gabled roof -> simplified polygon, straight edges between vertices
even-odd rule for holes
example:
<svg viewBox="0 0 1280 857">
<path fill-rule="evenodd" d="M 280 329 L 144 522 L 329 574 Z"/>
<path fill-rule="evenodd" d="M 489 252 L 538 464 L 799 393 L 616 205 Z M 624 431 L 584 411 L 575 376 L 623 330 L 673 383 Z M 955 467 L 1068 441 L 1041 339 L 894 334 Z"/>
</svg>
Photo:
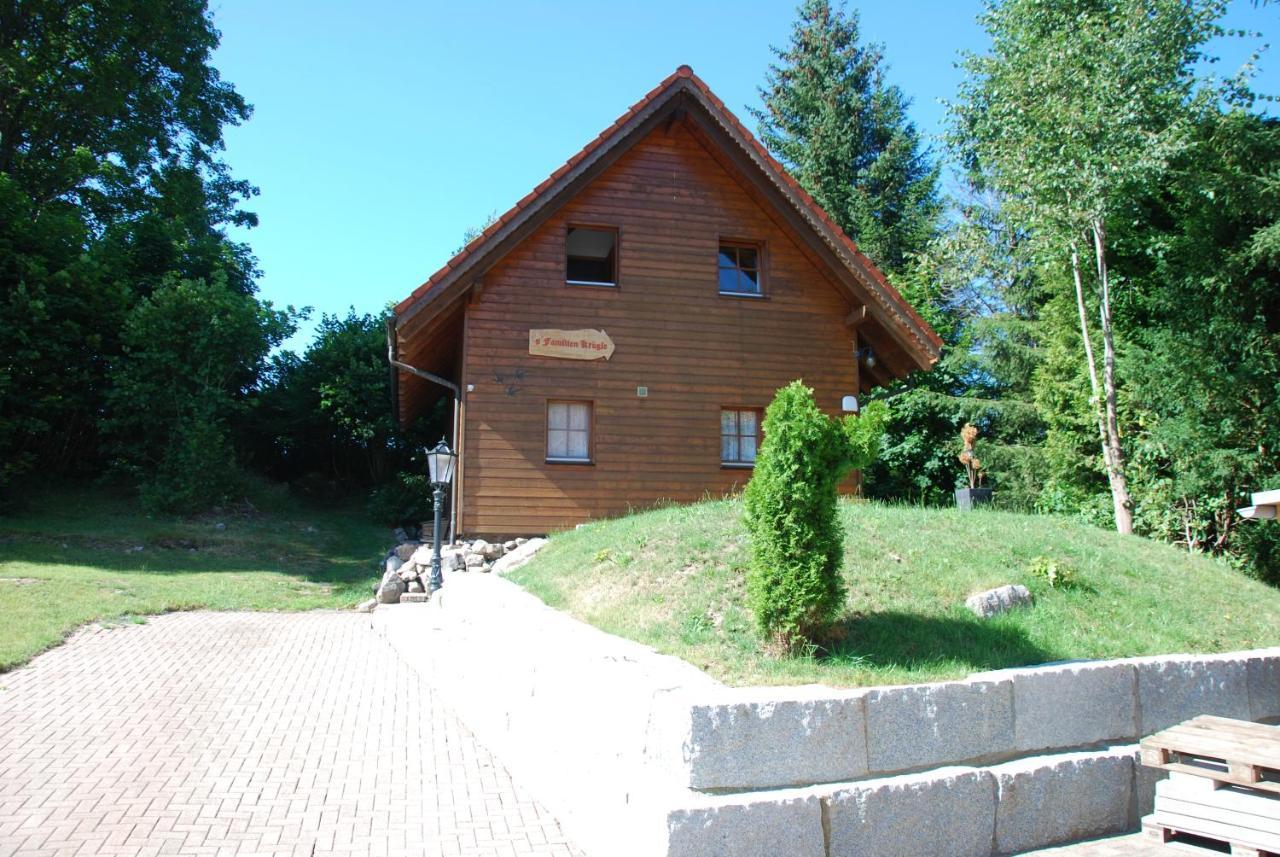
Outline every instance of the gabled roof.
<svg viewBox="0 0 1280 857">
<path fill-rule="evenodd" d="M 853 303 L 863 302 L 871 316 L 884 326 L 918 367 L 927 368 L 938 359 L 943 342 L 843 231 L 687 65 L 680 67 L 468 244 L 394 309 L 396 329 L 434 316 L 454 303 L 453 299 L 471 287 L 484 272 L 564 203 L 581 187 L 665 119 L 670 121 L 688 107 L 699 109 L 739 150 L 739 156 L 786 201 L 815 238 L 829 250 L 835 262 L 862 287 L 850 296 Z"/>
</svg>

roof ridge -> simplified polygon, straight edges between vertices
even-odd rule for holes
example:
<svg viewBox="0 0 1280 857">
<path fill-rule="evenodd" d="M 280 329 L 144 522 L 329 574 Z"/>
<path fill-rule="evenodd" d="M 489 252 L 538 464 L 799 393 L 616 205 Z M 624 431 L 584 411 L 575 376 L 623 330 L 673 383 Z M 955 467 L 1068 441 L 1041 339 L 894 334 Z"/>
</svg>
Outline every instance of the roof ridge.
<svg viewBox="0 0 1280 857">
<path fill-rule="evenodd" d="M 532 204 L 543 192 L 592 153 L 634 116 L 641 112 L 678 80 L 688 80 L 731 125 L 733 129 L 786 185 L 800 201 L 853 256 L 882 290 L 918 325 L 927 340 L 939 349 L 943 344 L 940 337 L 846 233 L 767 149 L 694 71 L 688 64 L 682 64 L 491 224 L 471 240 L 407 297 L 395 306 L 394 313 L 398 316 L 425 295 L 451 271 L 462 265 L 475 250 Z"/>
</svg>

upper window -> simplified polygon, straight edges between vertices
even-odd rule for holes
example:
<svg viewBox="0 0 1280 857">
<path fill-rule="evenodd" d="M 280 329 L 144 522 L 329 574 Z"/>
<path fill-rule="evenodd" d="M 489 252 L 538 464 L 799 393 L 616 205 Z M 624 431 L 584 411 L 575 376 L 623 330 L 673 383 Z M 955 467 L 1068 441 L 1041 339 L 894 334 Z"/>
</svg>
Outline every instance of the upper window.
<svg viewBox="0 0 1280 857">
<path fill-rule="evenodd" d="M 566 246 L 567 252 L 566 281 L 573 284 L 612 286 L 617 285 L 617 231 L 613 229 L 570 226 L 568 230 Z"/>
<path fill-rule="evenodd" d="M 728 243 L 722 242 L 719 247 L 718 260 L 718 289 L 721 294 L 762 296 L 761 269 L 760 263 L 761 257 L 760 248 L 755 245 Z"/>
<path fill-rule="evenodd" d="M 549 401 L 547 415 L 547 460 L 554 462 L 591 462 L 591 402 Z"/>
<path fill-rule="evenodd" d="M 723 464 L 738 465 L 751 465 L 755 463 L 759 437 L 760 413 L 757 409 L 721 409 L 721 459 Z"/>
</svg>

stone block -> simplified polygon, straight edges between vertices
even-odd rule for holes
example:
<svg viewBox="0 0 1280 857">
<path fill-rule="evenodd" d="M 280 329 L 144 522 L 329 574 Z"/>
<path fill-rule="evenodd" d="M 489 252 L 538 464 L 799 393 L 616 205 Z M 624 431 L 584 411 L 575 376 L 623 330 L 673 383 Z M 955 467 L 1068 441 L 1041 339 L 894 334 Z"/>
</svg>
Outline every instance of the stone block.
<svg viewBox="0 0 1280 857">
<path fill-rule="evenodd" d="M 1134 778 L 1134 762 L 1131 748 L 1085 753 L 1073 753 L 1023 759 L 992 767 L 990 771 L 996 782 L 995 851 L 999 854 L 1012 854 L 1066 842 L 1123 832 L 1131 828 L 1131 803 Z"/>
<path fill-rule="evenodd" d="M 709 804 L 672 810 L 667 817 L 667 857 L 778 857 L 825 857 L 821 800 L 814 794 L 767 794 L 738 795 Z"/>
<path fill-rule="evenodd" d="M 990 773 L 972 768 L 954 767 L 869 781 L 840 789 L 826 798 L 830 857 L 914 857 L 919 854 L 934 857 L 984 857 L 991 853 L 995 813 L 994 785 Z"/>
<path fill-rule="evenodd" d="M 689 787 L 696 789 L 754 789 L 836 782 L 864 777 L 868 771 L 862 692 L 840 694 L 827 687 L 754 688 L 725 691 L 712 701 L 697 702 L 689 708 L 690 725 L 684 751 L 689 766 Z"/>
<path fill-rule="evenodd" d="M 1247 670 L 1248 692 L 1250 704 L 1250 719 L 1256 721 L 1274 721 L 1280 718 L 1280 649 L 1268 649 L 1248 653 Z"/>
<path fill-rule="evenodd" d="M 528 540 L 521 541 L 515 549 L 508 552 L 494 563 L 492 570 L 494 574 L 505 574 L 525 564 L 540 550 L 547 544 L 547 540 L 543 538 L 535 538 Z"/>
<path fill-rule="evenodd" d="M 1007 679 L 992 680 L 972 679 L 967 681 L 872 689 L 865 694 L 867 733 L 868 767 L 872 773 L 890 773 L 1009 756 L 1013 749 L 1014 728 L 1012 682 Z"/>
<path fill-rule="evenodd" d="M 1013 681 L 1015 749 L 1018 753 L 1036 752 L 1134 740 L 1137 736 L 1136 672 L 1133 665 L 1123 660 L 1073 663 L 1003 671 L 997 674 Z"/>
<path fill-rule="evenodd" d="M 1196 656 L 1185 655 L 1134 659 L 1137 675 L 1139 722 L 1138 734 L 1143 737 L 1199 715 L 1210 714 L 1246 720 L 1250 719 L 1250 707 L 1247 657 L 1236 654 Z"/>
<path fill-rule="evenodd" d="M 430 597 L 426 592 L 422 591 L 415 592 L 411 591 L 403 593 L 399 597 L 399 603 L 403 604 L 410 603 L 425 603 L 429 601 Z"/>
</svg>

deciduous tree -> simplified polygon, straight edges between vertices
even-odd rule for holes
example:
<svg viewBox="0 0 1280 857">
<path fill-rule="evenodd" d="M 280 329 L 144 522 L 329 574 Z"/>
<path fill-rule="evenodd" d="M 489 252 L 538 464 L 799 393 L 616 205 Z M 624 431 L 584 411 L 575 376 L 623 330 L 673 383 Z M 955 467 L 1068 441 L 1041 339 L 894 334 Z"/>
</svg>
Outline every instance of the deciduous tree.
<svg viewBox="0 0 1280 857">
<path fill-rule="evenodd" d="M 1005 196 L 1012 216 L 1040 240 L 1048 255 L 1068 261 L 1075 298 L 1084 363 L 1090 380 L 1091 400 L 1112 497 L 1115 526 L 1121 532 L 1133 531 L 1133 511 L 1119 420 L 1112 276 L 1109 267 L 1108 218 L 1124 195 L 1155 180 L 1186 145 L 1196 90 L 1195 65 L 1224 8 L 1217 0 L 1000 0 L 989 3 L 982 20 L 993 41 L 990 53 L 965 58 L 966 79 L 954 110 L 955 130 Z M 1102 353 L 1100 368 L 1088 317 L 1096 310 Z"/>
</svg>

